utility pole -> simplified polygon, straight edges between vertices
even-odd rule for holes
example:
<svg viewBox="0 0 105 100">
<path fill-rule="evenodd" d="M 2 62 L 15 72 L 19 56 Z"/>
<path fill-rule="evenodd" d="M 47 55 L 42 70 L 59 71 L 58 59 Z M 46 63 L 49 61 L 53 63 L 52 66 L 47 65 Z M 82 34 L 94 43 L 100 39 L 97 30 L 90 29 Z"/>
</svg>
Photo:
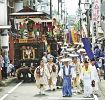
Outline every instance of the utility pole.
<svg viewBox="0 0 105 100">
<path fill-rule="evenodd" d="M 59 15 L 59 4 L 60 0 L 58 0 L 58 17 Z"/>
<path fill-rule="evenodd" d="M 30 6 L 33 10 L 33 0 L 30 0 Z"/>
<path fill-rule="evenodd" d="M 81 15 L 81 5 L 80 7 L 81 3 L 81 0 L 79 0 L 79 4 L 78 2 L 79 7 L 80 19 L 80 28 L 79 26 L 80 30 L 80 35 L 81 33 L 81 20 L 82 22 Z"/>
<path fill-rule="evenodd" d="M 90 23 L 89 10 L 91 9 L 88 9 L 87 12 L 87 26 L 88 38 L 90 37 Z"/>
<path fill-rule="evenodd" d="M 62 0 L 61 1 L 61 21 L 62 19 Z"/>
<path fill-rule="evenodd" d="M 50 0 L 50 17 L 52 20 L 52 0 Z"/>
</svg>

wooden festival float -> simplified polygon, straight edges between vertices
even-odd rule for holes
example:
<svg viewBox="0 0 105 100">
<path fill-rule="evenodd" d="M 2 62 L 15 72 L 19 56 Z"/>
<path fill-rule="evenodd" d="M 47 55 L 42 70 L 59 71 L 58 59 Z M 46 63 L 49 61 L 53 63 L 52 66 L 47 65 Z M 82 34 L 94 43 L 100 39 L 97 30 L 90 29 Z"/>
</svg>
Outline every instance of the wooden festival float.
<svg viewBox="0 0 105 100">
<path fill-rule="evenodd" d="M 53 30 L 52 24 L 52 20 L 49 19 L 49 15 L 43 12 L 39 12 L 35 11 L 32 9 L 28 7 L 25 7 L 25 8 L 15 13 L 11 13 L 9 18 L 11 23 L 12 28 L 11 28 L 10 41 L 10 53 L 11 59 L 14 59 L 14 64 L 18 67 L 16 68 L 23 66 L 24 62 L 26 66 L 31 66 L 31 63 L 35 64 L 34 65 L 40 61 L 43 55 L 43 52 L 47 51 L 47 45 L 51 44 L 50 45 L 50 50 L 51 50 L 55 52 L 56 51 L 56 40 L 55 42 L 53 41 L 54 39 L 48 34 L 51 33 L 52 35 L 52 28 Z"/>
</svg>

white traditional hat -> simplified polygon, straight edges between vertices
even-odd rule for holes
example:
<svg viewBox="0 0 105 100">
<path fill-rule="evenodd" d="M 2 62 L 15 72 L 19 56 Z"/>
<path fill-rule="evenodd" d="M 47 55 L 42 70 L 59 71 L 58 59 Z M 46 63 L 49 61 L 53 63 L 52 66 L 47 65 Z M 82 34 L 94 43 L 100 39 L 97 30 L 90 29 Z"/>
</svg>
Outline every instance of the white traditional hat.
<svg viewBox="0 0 105 100">
<path fill-rule="evenodd" d="M 67 54 L 71 57 L 78 57 L 80 55 L 76 54 Z"/>
<path fill-rule="evenodd" d="M 69 52 L 62 52 L 65 54 L 69 54 Z"/>
<path fill-rule="evenodd" d="M 81 48 L 77 51 L 78 53 L 82 52 L 86 52 L 85 49 Z"/>
<path fill-rule="evenodd" d="M 76 50 L 73 48 L 68 48 L 65 50 L 70 51 Z"/>
<path fill-rule="evenodd" d="M 48 57 L 48 60 L 53 60 L 54 57 L 51 55 Z"/>
<path fill-rule="evenodd" d="M 60 48 L 65 49 L 68 47 L 66 46 Z"/>
<path fill-rule="evenodd" d="M 68 62 L 72 59 L 68 58 L 65 58 L 61 59 L 61 62 Z"/>
<path fill-rule="evenodd" d="M 85 58 L 88 59 L 90 58 L 86 55 Z"/>
<path fill-rule="evenodd" d="M 55 57 L 58 59 L 64 57 L 62 56 L 57 56 L 59 57 Z"/>
<path fill-rule="evenodd" d="M 62 42 L 57 42 L 58 44 L 62 44 Z"/>
<path fill-rule="evenodd" d="M 76 43 L 78 42 L 75 43 L 73 44 L 80 45 L 83 47 L 84 45 L 82 42 Z"/>
</svg>

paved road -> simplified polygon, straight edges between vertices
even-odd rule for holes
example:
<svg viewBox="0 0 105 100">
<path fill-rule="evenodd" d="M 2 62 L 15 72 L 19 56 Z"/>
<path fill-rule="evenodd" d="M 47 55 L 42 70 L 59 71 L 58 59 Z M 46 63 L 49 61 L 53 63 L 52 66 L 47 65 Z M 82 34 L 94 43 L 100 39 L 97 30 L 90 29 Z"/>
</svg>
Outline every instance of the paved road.
<svg viewBox="0 0 105 100">
<path fill-rule="evenodd" d="M 73 94 L 73 96 L 71 97 L 65 97 L 67 98 L 62 97 L 62 93 L 60 89 L 53 92 L 46 92 L 46 95 L 44 96 L 39 96 L 38 93 L 39 92 L 35 85 L 35 83 L 25 83 L 19 82 L 21 83 L 13 83 L 8 86 L 3 88 L 3 89 L 0 93 L 0 100 L 105 100 L 104 96 L 103 98 L 101 91 L 100 93 L 100 97 L 96 98 L 98 97 L 96 96 L 93 98 L 83 98 L 83 94 L 79 95 L 81 94 L 76 95 L 78 94 Z"/>
</svg>

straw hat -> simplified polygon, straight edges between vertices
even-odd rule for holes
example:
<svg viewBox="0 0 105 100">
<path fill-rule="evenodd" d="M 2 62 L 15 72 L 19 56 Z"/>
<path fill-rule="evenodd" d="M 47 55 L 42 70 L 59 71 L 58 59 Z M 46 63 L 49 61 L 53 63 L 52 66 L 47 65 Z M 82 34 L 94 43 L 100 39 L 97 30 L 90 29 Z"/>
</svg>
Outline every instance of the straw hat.
<svg viewBox="0 0 105 100">
<path fill-rule="evenodd" d="M 76 54 L 67 54 L 71 57 L 78 57 L 80 55 Z"/>
<path fill-rule="evenodd" d="M 63 62 L 68 62 L 72 59 L 68 58 L 64 58 L 60 60 Z"/>
</svg>

